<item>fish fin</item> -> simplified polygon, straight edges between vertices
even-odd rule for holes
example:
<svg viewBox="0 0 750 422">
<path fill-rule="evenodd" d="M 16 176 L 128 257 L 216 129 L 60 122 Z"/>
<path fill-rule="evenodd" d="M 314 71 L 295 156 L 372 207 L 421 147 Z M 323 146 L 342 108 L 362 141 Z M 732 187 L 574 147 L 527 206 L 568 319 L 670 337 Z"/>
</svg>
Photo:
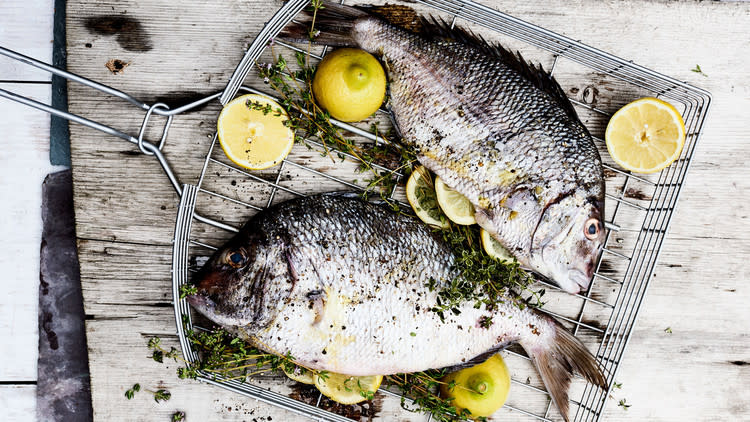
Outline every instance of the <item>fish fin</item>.
<svg viewBox="0 0 750 422">
<path fill-rule="evenodd" d="M 470 367 L 477 365 L 484 362 L 492 356 L 505 349 L 510 343 L 505 343 L 494 346 L 487 351 L 480 354 L 463 363 L 443 368 L 441 369 L 447 370 L 450 374 L 450 372 L 454 372 Z"/>
<path fill-rule="evenodd" d="M 429 19 L 422 17 L 422 34 L 428 37 L 432 36 L 445 38 L 477 48 L 485 54 L 497 58 L 548 95 L 557 102 L 560 107 L 571 117 L 576 120 L 580 120 L 572 104 L 562 88 L 552 75 L 544 70 L 540 64 L 535 65 L 523 58 L 519 51 L 514 53 L 497 43 L 490 43 L 481 36 L 467 29 L 457 26 L 451 27 L 451 25 L 442 19 L 432 17 Z"/>
<path fill-rule="evenodd" d="M 301 16 L 302 20 L 286 26 L 279 35 L 279 38 L 289 41 L 301 43 L 311 41 L 316 44 L 340 47 L 353 47 L 357 45 L 351 36 L 354 25 L 357 18 L 370 15 L 369 13 L 359 8 L 324 1 L 322 6 L 315 12 L 309 9 Z M 312 26 L 314 34 L 309 34 Z M 314 16 L 314 26 L 312 25 Z"/>
<path fill-rule="evenodd" d="M 544 346 L 537 345 L 526 347 L 521 343 L 539 372 L 546 387 L 552 399 L 566 422 L 569 421 L 568 411 L 569 407 L 568 391 L 574 371 L 582 376 L 588 381 L 604 389 L 607 389 L 607 381 L 597 360 L 580 341 L 574 336 L 561 324 L 554 319 L 555 334 L 551 344 Z"/>
<path fill-rule="evenodd" d="M 327 299 L 327 295 L 326 291 L 321 289 L 316 289 L 318 290 L 313 290 L 307 293 L 306 296 L 310 301 L 310 308 L 314 311 L 315 315 L 314 319 L 313 324 L 318 324 L 322 320 L 325 310 Z"/>
</svg>

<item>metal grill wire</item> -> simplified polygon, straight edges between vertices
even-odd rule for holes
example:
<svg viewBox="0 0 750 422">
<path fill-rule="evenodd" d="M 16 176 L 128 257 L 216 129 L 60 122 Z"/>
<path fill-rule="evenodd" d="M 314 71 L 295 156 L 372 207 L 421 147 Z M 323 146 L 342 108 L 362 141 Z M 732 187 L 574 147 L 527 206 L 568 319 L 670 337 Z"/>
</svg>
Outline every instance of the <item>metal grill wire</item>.
<svg viewBox="0 0 750 422">
<path fill-rule="evenodd" d="M 553 56 L 552 73 L 557 69 L 558 59 L 564 58 L 647 91 L 653 96 L 667 100 L 683 108 L 682 113 L 686 125 L 687 139 L 680 159 L 653 178 L 633 175 L 613 166 L 605 165 L 606 170 L 624 179 L 618 195 L 607 194 L 607 208 L 614 207 L 610 222 L 612 227 L 619 225 L 639 233 L 629 255 L 607 248 L 613 235 L 608 229 L 603 253 L 597 263 L 592 285 L 587 292 L 576 296 L 582 303 L 576 317 L 547 312 L 573 325 L 573 332 L 576 336 L 584 328 L 602 337 L 596 354 L 607 371 L 609 388 L 606 392 L 590 385 L 585 386 L 578 400 L 571 400 L 575 421 L 596 421 L 600 419 L 632 330 L 655 265 L 707 114 L 711 99 L 708 93 L 507 15 L 475 3 L 456 0 L 420 0 L 419 2 L 450 15 L 451 24 L 478 25 L 551 52 Z M 344 189 L 363 190 L 361 186 L 290 160 L 283 160 L 273 181 L 213 158 L 216 136 L 207 153 L 197 187 L 190 195 L 202 194 L 218 198 L 256 210 L 264 208 L 214 191 L 203 182 L 209 166 L 217 166 L 272 188 L 264 207 L 270 206 L 279 190 L 295 196 L 303 196 L 302 192 L 280 184 L 281 176 L 285 169 L 293 167 L 341 184 Z M 211 381 L 206 373 L 202 379 L 220 386 L 314 418 L 341 420 L 341 416 L 301 403 L 295 403 L 268 396 L 267 392 L 247 383 Z M 259 93 L 254 89 L 240 86 L 265 47 L 266 39 L 253 44 L 243 60 L 224 93 L 233 91 L 232 98 L 238 91 Z M 639 183 L 653 190 L 648 207 L 626 200 L 625 193 L 632 183 Z M 588 306 L 595 305 L 610 310 L 604 329 L 582 322 Z M 619 288 L 614 302 L 601 301 L 591 297 L 596 283 L 608 283 Z M 193 246 L 192 256 L 205 255 L 206 249 L 212 250 L 217 248 L 199 240 L 175 237 L 177 251 L 179 243 Z M 511 410 L 537 420 L 550 421 L 552 404 L 549 398 L 544 414 L 506 405 Z M 280 21 L 274 17 L 271 29 L 260 35 L 271 38 L 295 16 L 287 11 Z M 602 274 L 605 263 L 622 259 L 627 264 L 625 270 L 615 276 Z M 179 327 L 182 348 L 190 362 L 198 358 L 185 340 L 183 328 Z M 638 218 L 619 222 L 617 218 L 623 206 L 637 211 Z M 377 138 L 368 132 L 343 123 L 341 127 L 375 142 Z M 513 378 L 513 384 L 547 396 L 546 391 Z M 608 117 L 609 113 L 571 98 L 575 105 Z M 186 302 L 175 308 L 178 325 L 181 319 L 177 312 L 188 315 L 187 327 L 192 327 Z M 175 253 L 175 269 L 187 264 L 188 256 Z M 281 45 L 297 51 L 306 51 L 276 41 Z M 308 139 L 310 145 L 321 148 L 322 144 Z M 187 280 L 175 280 L 175 289 Z M 518 357 L 529 359 L 512 351 L 505 352 Z M 357 160 L 353 156 L 346 154 L 346 160 Z M 323 55 L 309 54 L 319 60 Z M 232 232 L 237 230 L 232 227 L 224 227 Z M 232 99 L 222 97 L 222 103 Z M 191 231 L 188 223 L 186 235 Z M 193 215 L 191 207 L 187 215 Z"/>
</svg>

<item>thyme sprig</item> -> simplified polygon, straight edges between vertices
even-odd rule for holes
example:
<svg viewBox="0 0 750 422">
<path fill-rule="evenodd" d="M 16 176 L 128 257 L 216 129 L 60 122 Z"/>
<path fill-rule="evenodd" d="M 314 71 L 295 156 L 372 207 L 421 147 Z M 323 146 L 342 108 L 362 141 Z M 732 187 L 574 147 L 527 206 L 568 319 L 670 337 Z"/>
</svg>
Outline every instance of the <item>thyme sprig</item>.
<svg viewBox="0 0 750 422">
<path fill-rule="evenodd" d="M 317 105 L 312 94 L 312 81 L 316 68 L 307 64 L 308 55 L 296 51 L 295 58 L 299 70 L 293 70 L 282 55 L 278 55 L 274 63 L 258 64 L 259 75 L 275 92 L 280 104 L 289 117 L 285 124 L 295 132 L 295 141 L 311 148 L 306 139 L 316 138 L 324 148 L 320 155 L 330 157 L 335 163 L 335 158 L 345 160 L 347 155 L 355 158 L 358 162 L 357 172 L 370 174 L 362 196 L 367 197 L 373 193 L 377 194 L 395 210 L 399 209 L 397 202 L 391 199 L 391 194 L 399 179 L 399 174 L 409 174 L 416 160 L 414 153 L 397 146 L 396 142 L 378 133 L 376 124 L 371 128 L 382 142 L 368 145 L 359 145 L 353 140 L 344 136 L 339 128 L 331 122 L 330 114 Z"/>
<path fill-rule="evenodd" d="M 154 397 L 155 401 L 158 403 L 161 401 L 167 401 L 171 398 L 171 394 L 168 390 L 164 389 L 153 390 L 147 389 L 142 389 L 145 391 L 151 393 Z M 139 383 L 136 383 L 129 389 L 125 393 L 125 397 L 130 401 L 135 395 L 135 393 L 140 391 L 141 387 Z"/>
</svg>

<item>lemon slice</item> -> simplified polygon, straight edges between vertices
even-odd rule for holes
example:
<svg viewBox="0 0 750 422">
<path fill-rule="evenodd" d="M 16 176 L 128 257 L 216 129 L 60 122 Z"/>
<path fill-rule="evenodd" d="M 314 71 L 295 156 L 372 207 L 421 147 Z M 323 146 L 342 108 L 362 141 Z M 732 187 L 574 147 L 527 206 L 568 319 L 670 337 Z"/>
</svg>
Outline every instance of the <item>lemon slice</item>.
<svg viewBox="0 0 750 422">
<path fill-rule="evenodd" d="M 289 118 L 280 105 L 271 99 L 262 95 L 248 94 L 239 97 L 233 100 L 224 107 L 218 118 L 217 127 L 219 142 L 228 158 L 241 167 L 253 170 L 259 170 L 271 167 L 280 163 L 289 154 L 294 142 L 294 132 L 283 123 Z"/>
<path fill-rule="evenodd" d="M 476 223 L 474 215 L 474 207 L 466 197 L 449 187 L 439 177 L 435 177 L 435 188 L 437 200 L 440 207 L 447 217 L 456 224 L 463 225 L 471 225 Z"/>
<path fill-rule="evenodd" d="M 353 404 L 367 400 L 367 396 L 375 393 L 381 384 L 383 376 L 364 376 L 358 377 L 333 373 L 327 373 L 327 375 L 319 374 L 314 375 L 314 384 L 322 394 L 335 401 L 342 404 Z"/>
<path fill-rule="evenodd" d="M 437 201 L 435 190 L 427 170 L 422 166 L 418 166 L 412 173 L 406 184 L 406 193 L 407 199 L 415 213 L 424 223 L 441 228 L 448 228 L 449 224 L 441 211 Z"/>
<path fill-rule="evenodd" d="M 513 261 L 513 256 L 506 248 L 490 235 L 490 233 L 483 229 L 480 229 L 480 236 L 483 248 L 488 255 L 493 258 L 497 259 L 501 261 Z"/>
<path fill-rule="evenodd" d="M 452 404 L 460 409 L 468 409 L 472 417 L 488 417 L 504 405 L 510 389 L 510 375 L 503 359 L 498 355 L 493 355 L 484 363 L 452 373 L 442 379 L 441 396 L 453 398 Z M 448 384 L 455 381 L 455 386 L 451 389 Z"/>
<path fill-rule="evenodd" d="M 305 384 L 314 384 L 313 375 L 312 371 L 302 367 L 295 366 L 293 371 L 289 372 L 284 368 L 282 368 L 287 377 L 295 381 Z"/>
<path fill-rule="evenodd" d="M 616 112 L 609 121 L 605 134 L 606 146 L 614 161 L 627 170 L 640 173 L 651 173 L 659 171 L 673 162 L 679 157 L 685 142 L 685 128 L 683 120 L 679 112 L 670 104 L 656 98 L 647 97 L 629 103 Z"/>
</svg>

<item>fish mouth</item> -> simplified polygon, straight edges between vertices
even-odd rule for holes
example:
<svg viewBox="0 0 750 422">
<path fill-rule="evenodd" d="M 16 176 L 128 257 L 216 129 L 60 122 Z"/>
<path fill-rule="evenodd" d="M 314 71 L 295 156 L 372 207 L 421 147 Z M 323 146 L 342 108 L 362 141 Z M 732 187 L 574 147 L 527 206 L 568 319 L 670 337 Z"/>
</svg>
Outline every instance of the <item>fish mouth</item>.
<svg viewBox="0 0 750 422">
<path fill-rule="evenodd" d="M 186 301 L 193 307 L 197 309 L 205 309 L 209 307 L 209 299 L 204 296 L 196 294 L 193 294 L 186 296 Z"/>
<path fill-rule="evenodd" d="M 568 272 L 568 279 L 572 282 L 569 291 L 570 293 L 575 294 L 588 289 L 590 283 L 591 277 L 582 271 L 577 269 L 573 269 Z"/>
</svg>

